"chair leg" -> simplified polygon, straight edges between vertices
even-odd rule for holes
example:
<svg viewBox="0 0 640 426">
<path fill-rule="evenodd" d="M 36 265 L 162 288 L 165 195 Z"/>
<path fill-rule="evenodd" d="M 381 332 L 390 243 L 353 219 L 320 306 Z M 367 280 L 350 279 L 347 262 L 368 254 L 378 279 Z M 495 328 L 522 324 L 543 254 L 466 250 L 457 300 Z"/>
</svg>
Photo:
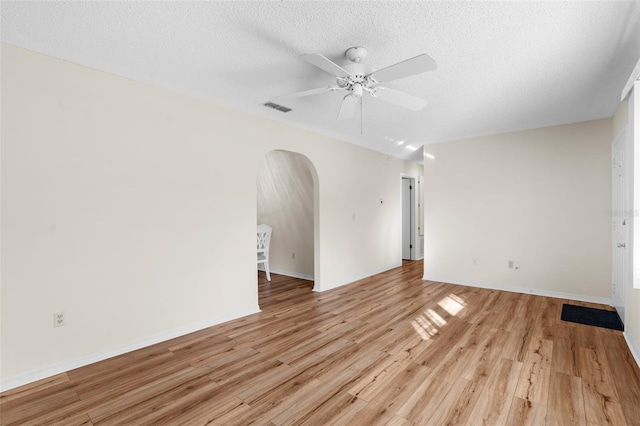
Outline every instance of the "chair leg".
<svg viewBox="0 0 640 426">
<path fill-rule="evenodd" d="M 268 281 L 271 281 L 270 276 L 269 265 L 268 261 L 264 263 L 264 264 L 266 275 Z"/>
</svg>

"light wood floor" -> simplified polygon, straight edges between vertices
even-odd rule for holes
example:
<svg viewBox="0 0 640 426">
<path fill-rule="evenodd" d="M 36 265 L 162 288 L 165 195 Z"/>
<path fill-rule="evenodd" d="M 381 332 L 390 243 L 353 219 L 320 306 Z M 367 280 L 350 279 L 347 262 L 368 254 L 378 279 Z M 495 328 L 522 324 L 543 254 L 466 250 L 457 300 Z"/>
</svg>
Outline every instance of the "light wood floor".
<svg viewBox="0 0 640 426">
<path fill-rule="evenodd" d="M 72 425 L 163 425 L 246 424 L 373 425 L 435 425 L 454 424 L 533 425 L 640 425 L 640 374 L 620 332 L 559 321 L 563 300 L 422 281 L 422 262 L 406 262 L 404 266 L 323 294 L 312 293 L 310 282 L 274 275 L 271 284 L 261 278 L 259 290 L 263 312 L 60 375 L 0 395 L 1 425 L 59 424 Z"/>
</svg>

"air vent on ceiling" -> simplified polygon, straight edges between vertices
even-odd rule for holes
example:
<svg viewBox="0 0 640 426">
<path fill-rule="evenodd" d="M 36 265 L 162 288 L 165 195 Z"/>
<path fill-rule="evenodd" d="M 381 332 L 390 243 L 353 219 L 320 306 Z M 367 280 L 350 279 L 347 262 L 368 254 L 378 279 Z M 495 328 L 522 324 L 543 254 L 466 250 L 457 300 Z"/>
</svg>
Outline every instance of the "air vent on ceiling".
<svg viewBox="0 0 640 426">
<path fill-rule="evenodd" d="M 285 113 L 291 111 L 292 109 L 270 102 L 268 102 L 263 105 L 280 111 Z"/>
</svg>

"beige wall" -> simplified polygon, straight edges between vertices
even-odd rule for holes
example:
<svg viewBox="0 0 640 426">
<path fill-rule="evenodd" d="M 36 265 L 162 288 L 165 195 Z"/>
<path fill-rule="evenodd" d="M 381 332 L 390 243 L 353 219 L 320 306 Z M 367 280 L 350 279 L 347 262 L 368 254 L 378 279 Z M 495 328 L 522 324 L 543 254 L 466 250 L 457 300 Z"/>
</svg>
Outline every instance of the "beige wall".
<svg viewBox="0 0 640 426">
<path fill-rule="evenodd" d="M 314 270 L 314 185 L 312 173 L 307 159 L 299 154 L 279 150 L 268 153 L 259 169 L 257 180 L 257 222 L 269 224 L 273 229 L 270 247 L 270 269 L 283 274 L 313 279 Z"/>
<path fill-rule="evenodd" d="M 614 138 L 623 127 L 627 125 L 629 112 L 628 109 L 628 101 L 626 100 L 621 102 L 620 103 L 617 109 L 612 118 L 612 138 Z"/>
<path fill-rule="evenodd" d="M 425 277 L 432 280 L 602 301 L 611 299 L 611 224 L 606 214 L 611 200 L 610 165 L 611 119 L 594 121 L 470 139 L 425 146 L 425 150 L 435 156 L 434 160 L 425 159 Z M 507 269 L 508 259 L 519 263 L 520 269 Z"/>
<path fill-rule="evenodd" d="M 401 264 L 400 174 L 417 166 L 381 154 L 306 131 L 238 112 L 3 44 L 2 49 L 2 234 L 1 376 L 3 389 L 258 310 L 255 256 L 256 194 L 257 173 L 268 152 L 279 149 L 302 153 L 315 165 L 319 183 L 316 258 L 321 260 L 315 274 L 317 290 L 326 290 Z M 53 329 L 53 312 L 65 311 L 68 325 Z"/>
</svg>

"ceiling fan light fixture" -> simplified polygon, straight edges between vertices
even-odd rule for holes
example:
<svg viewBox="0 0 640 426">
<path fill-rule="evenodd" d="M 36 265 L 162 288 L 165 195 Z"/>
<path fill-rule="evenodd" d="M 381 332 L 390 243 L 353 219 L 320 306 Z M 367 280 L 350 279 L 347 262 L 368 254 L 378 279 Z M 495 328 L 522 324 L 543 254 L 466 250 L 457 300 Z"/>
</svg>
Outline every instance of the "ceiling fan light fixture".
<svg viewBox="0 0 640 426">
<path fill-rule="evenodd" d="M 359 83 L 355 83 L 357 84 L 353 84 L 351 90 L 352 95 L 356 97 L 361 97 L 363 93 L 363 88 L 361 84 Z"/>
</svg>

